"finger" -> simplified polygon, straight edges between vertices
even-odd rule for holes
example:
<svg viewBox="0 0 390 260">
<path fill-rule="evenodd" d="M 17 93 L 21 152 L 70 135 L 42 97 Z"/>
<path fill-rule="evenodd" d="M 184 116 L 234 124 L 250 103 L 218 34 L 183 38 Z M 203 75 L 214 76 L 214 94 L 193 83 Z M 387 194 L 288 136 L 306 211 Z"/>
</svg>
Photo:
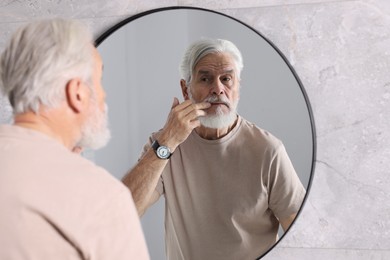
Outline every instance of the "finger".
<svg viewBox="0 0 390 260">
<path fill-rule="evenodd" d="M 185 114 L 184 120 L 192 121 L 198 119 L 200 117 L 208 115 L 206 114 L 208 113 L 204 110 L 199 109 L 195 109 L 191 111 L 186 115 Z"/>
<path fill-rule="evenodd" d="M 211 103 L 207 102 L 200 102 L 202 103 L 197 103 L 195 104 L 197 109 L 206 109 L 210 107 L 211 107 Z"/>
<path fill-rule="evenodd" d="M 194 129 L 200 126 L 201 124 L 199 120 L 200 119 L 195 119 L 189 122 L 189 124 L 191 129 Z"/>
<path fill-rule="evenodd" d="M 203 103 L 198 103 L 192 104 L 183 109 L 182 113 L 184 117 L 192 116 L 191 120 L 192 118 L 193 120 L 194 116 L 202 116 L 206 114 L 205 109 L 209 108 L 211 105 L 212 104 L 205 102 L 201 102 Z M 195 112 L 196 114 L 193 113 Z"/>
<path fill-rule="evenodd" d="M 176 97 L 172 106 L 170 114 L 175 114 L 179 115 L 188 114 L 186 113 L 188 112 L 183 112 L 191 106 L 191 102 L 185 101 L 181 103 L 177 104 L 176 103 Z"/>
<path fill-rule="evenodd" d="M 175 108 L 176 111 L 180 111 L 185 109 L 193 104 L 191 100 L 185 100 L 185 101 L 179 104 L 178 104 L 174 107 L 171 108 Z"/>
<path fill-rule="evenodd" d="M 173 102 L 171 108 L 172 109 L 179 105 L 180 103 L 177 97 L 174 97 Z"/>
</svg>

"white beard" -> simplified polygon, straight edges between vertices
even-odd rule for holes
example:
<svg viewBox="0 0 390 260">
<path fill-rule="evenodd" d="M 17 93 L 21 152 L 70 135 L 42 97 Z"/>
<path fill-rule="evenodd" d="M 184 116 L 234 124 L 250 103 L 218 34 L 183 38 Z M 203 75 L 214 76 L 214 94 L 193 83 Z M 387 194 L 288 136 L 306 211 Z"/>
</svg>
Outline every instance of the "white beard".
<svg viewBox="0 0 390 260">
<path fill-rule="evenodd" d="M 223 96 L 219 98 L 215 96 L 210 96 L 201 102 L 210 102 L 221 101 L 226 103 L 229 107 L 229 112 L 225 113 L 223 111 L 221 107 L 217 107 L 215 114 L 208 115 L 204 116 L 198 118 L 202 126 L 209 128 L 218 129 L 220 129 L 228 127 L 234 123 L 237 117 L 236 109 L 237 109 L 238 100 L 232 103 L 230 103 L 228 99 Z M 193 97 L 189 87 L 187 89 L 190 100 L 196 103 L 197 101 L 193 99 Z"/>
<path fill-rule="evenodd" d="M 233 124 L 236 119 L 237 116 L 235 111 L 231 111 L 227 114 L 221 114 L 222 110 L 223 109 L 218 108 L 216 114 L 214 115 L 207 115 L 199 118 L 200 123 L 205 127 L 209 128 L 220 129 L 228 127 L 232 124 Z"/>
<path fill-rule="evenodd" d="M 91 109 L 90 114 L 86 121 L 82 127 L 81 132 L 81 137 L 79 143 L 76 145 L 83 148 L 89 148 L 95 150 L 103 147 L 107 144 L 111 137 L 110 131 L 108 127 L 108 108 L 106 104 L 103 112 L 100 112 L 95 100 L 93 102 L 94 104 Z"/>
</svg>

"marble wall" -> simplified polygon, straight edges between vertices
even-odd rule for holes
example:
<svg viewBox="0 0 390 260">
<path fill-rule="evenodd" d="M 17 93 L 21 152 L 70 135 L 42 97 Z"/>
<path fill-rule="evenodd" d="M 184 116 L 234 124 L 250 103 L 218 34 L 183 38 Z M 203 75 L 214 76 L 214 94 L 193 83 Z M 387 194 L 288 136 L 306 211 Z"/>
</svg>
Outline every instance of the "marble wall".
<svg viewBox="0 0 390 260">
<path fill-rule="evenodd" d="M 37 18 L 58 16 L 82 19 L 90 25 L 97 38 L 109 27 L 133 14 L 160 7 L 181 5 L 202 7 L 215 10 L 236 18 L 255 28 L 274 43 L 285 55 L 297 72 L 306 90 L 312 106 L 317 132 L 317 160 L 310 193 L 298 220 L 286 235 L 264 259 L 352 259 L 390 259 L 390 108 L 390 2 L 386 0 L 231 0 L 153 0 L 148 1 L 134 0 L 115 0 L 111 1 L 95 0 L 28 0 L 24 1 L 2 0 L 0 4 L 0 51 L 13 30 L 22 24 Z M 4 98 L 0 98 L 0 123 L 10 119 L 10 109 Z"/>
</svg>

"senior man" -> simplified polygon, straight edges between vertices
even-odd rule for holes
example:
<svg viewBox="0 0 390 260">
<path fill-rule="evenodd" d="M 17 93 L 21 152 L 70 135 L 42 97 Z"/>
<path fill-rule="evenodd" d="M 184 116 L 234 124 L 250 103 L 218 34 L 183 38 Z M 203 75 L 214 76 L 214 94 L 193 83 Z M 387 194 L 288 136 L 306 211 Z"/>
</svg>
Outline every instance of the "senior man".
<svg viewBox="0 0 390 260">
<path fill-rule="evenodd" d="M 108 142 L 110 135 L 107 125 L 105 98 L 105 93 L 101 85 L 102 61 L 93 43 L 91 34 L 86 27 L 76 21 L 60 19 L 51 19 L 32 22 L 18 30 L 7 45 L 0 58 L 0 91 L 8 97 L 14 113 L 14 122 L 10 125 L 0 125 L 0 246 L 0 259 L 88 259 L 92 260 L 123 259 L 149 259 L 137 212 L 129 190 L 106 171 L 74 152 L 81 147 L 96 149 L 103 146 Z"/>
<path fill-rule="evenodd" d="M 305 190 L 300 181 L 281 141 L 268 132 L 260 128 L 238 115 L 236 110 L 240 94 L 240 75 L 243 65 L 241 53 L 231 41 L 218 39 L 208 39 L 198 41 L 189 46 L 182 60 L 181 69 L 182 78 L 180 84 L 185 101 L 181 105 L 175 97 L 166 125 L 162 129 L 151 136 L 137 165 L 122 180 L 131 190 L 140 215 L 163 195 L 166 201 L 165 219 L 167 260 L 186 259 L 254 259 L 264 253 L 276 242 L 279 224 L 286 230 L 295 218 L 305 195 Z"/>
</svg>

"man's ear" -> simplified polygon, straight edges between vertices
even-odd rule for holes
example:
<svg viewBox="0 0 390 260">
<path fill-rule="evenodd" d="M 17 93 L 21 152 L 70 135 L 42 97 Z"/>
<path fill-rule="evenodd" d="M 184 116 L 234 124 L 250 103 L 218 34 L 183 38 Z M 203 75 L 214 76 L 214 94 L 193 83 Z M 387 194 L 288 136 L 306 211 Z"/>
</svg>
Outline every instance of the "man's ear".
<svg viewBox="0 0 390 260">
<path fill-rule="evenodd" d="M 68 105 L 74 112 L 79 113 L 83 111 L 85 107 L 85 105 L 89 99 L 88 88 L 84 85 L 82 80 L 80 79 L 75 78 L 68 81 L 68 82 L 65 89 L 66 93 L 66 97 Z"/>
<path fill-rule="evenodd" d="M 182 80 L 181 78 L 180 83 L 182 91 L 182 93 L 184 100 L 189 100 L 188 89 L 186 82 L 183 78 Z"/>
</svg>

